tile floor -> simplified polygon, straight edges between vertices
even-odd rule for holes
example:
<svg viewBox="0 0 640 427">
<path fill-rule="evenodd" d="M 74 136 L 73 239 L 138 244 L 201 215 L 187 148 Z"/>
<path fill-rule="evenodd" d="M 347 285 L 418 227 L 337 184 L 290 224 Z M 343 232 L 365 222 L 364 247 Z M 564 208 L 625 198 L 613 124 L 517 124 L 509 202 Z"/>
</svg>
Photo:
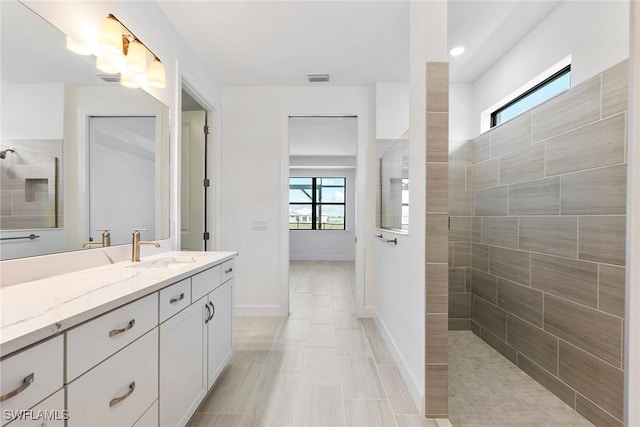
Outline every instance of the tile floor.
<svg viewBox="0 0 640 427">
<path fill-rule="evenodd" d="M 354 315 L 354 264 L 347 262 L 292 262 L 290 271 L 291 311 L 289 318 L 264 318 L 236 317 L 234 325 L 235 353 L 229 366 L 192 421 L 190 426 L 296 426 L 353 426 L 372 427 L 381 426 L 440 427 L 451 426 L 446 420 L 426 420 L 420 416 L 409 395 L 405 385 L 372 319 L 356 319 Z"/>
<path fill-rule="evenodd" d="M 373 319 L 356 319 L 353 313 L 353 263 L 337 262 L 292 262 L 290 271 L 291 315 L 287 318 L 235 317 L 234 322 L 235 353 L 231 362 L 208 397 L 190 423 L 191 427 L 275 426 L 451 427 L 448 420 L 427 420 L 420 416 L 381 336 Z M 450 333 L 449 387 L 450 395 L 450 420 L 453 426 L 529 427 L 548 426 L 589 426 L 588 422 L 473 334 L 467 331 Z"/>
<path fill-rule="evenodd" d="M 453 426 L 532 427 L 580 427 L 593 425 L 484 342 L 470 331 L 449 331 L 449 418 Z"/>
</svg>

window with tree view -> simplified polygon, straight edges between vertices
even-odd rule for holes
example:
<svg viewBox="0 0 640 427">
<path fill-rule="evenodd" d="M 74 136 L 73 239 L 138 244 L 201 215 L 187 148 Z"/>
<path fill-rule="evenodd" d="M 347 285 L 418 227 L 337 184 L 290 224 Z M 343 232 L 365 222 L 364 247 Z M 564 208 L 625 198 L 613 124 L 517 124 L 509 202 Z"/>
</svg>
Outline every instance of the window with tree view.
<svg viewBox="0 0 640 427">
<path fill-rule="evenodd" d="M 289 229 L 294 230 L 345 230 L 345 204 L 346 178 L 342 177 L 291 177 L 289 181 Z"/>
</svg>

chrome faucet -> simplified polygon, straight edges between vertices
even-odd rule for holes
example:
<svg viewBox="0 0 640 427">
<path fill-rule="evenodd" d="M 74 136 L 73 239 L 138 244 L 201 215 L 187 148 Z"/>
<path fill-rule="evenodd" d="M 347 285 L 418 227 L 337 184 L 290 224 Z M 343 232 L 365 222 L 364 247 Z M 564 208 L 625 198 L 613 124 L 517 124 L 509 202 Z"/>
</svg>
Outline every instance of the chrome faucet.
<svg viewBox="0 0 640 427">
<path fill-rule="evenodd" d="M 154 245 L 157 249 L 161 245 L 156 241 L 140 241 L 140 231 L 147 231 L 147 229 L 134 229 L 133 235 L 132 246 L 132 255 L 131 262 L 140 262 L 140 245 Z"/>
<path fill-rule="evenodd" d="M 101 231 L 102 233 L 102 241 L 100 242 L 95 242 L 91 241 L 87 242 L 82 245 L 82 248 L 87 248 L 92 246 L 105 247 L 109 247 L 111 244 L 111 240 L 110 229 L 98 229 L 94 231 Z"/>
</svg>

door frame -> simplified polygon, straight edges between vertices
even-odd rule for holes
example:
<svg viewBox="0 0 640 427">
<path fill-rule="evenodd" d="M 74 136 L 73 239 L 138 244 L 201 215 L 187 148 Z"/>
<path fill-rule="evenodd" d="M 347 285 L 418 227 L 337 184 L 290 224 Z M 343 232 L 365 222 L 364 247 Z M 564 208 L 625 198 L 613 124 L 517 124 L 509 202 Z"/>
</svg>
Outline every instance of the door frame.
<svg viewBox="0 0 640 427">
<path fill-rule="evenodd" d="M 289 209 L 289 172 L 290 164 L 289 141 L 289 117 L 294 116 L 347 116 L 356 117 L 358 133 L 357 138 L 356 169 L 356 225 L 355 232 L 357 241 L 356 245 L 355 268 L 355 313 L 357 317 L 373 317 L 373 309 L 366 306 L 365 271 L 365 254 L 367 168 L 368 138 L 368 116 L 366 110 L 358 108 L 341 111 L 312 108 L 281 108 L 281 150 L 280 157 L 281 161 L 280 210 L 280 251 L 281 255 L 280 266 L 280 306 L 286 308 L 286 315 L 289 315 L 289 272 L 290 250 L 288 217 Z"/>
<path fill-rule="evenodd" d="M 200 94 L 194 85 L 190 83 L 188 78 L 183 75 L 179 79 L 180 83 L 177 96 L 178 114 L 177 125 L 180 129 L 182 122 L 182 90 L 186 91 L 205 111 L 205 122 L 210 131 L 205 142 L 205 178 L 210 179 L 211 184 L 209 188 L 209 192 L 205 191 L 205 231 L 209 232 L 212 237 L 206 245 L 206 251 L 216 251 L 221 247 L 220 224 L 221 217 L 220 212 L 220 189 L 221 163 L 218 122 L 218 112 Z M 179 181 L 176 186 L 177 212 L 176 226 L 177 248 L 181 248 L 181 238 L 180 234 L 181 214 L 180 206 L 181 200 Z M 179 144 L 176 150 L 176 158 L 177 178 L 181 178 L 181 152 Z M 181 134 L 177 131 L 177 138 L 180 145 L 181 142 Z"/>
</svg>

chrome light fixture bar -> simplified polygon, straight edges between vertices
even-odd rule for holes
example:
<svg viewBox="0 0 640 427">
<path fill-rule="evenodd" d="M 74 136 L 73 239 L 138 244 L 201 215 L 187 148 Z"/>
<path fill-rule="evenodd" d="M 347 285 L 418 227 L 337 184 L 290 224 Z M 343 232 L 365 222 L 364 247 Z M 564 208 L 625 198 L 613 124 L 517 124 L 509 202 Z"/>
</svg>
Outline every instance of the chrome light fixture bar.
<svg viewBox="0 0 640 427">
<path fill-rule="evenodd" d="M 102 22 L 99 39 L 99 46 L 106 53 L 119 57 L 124 57 L 126 64 L 126 68 L 132 73 L 140 75 L 146 75 L 148 84 L 153 87 L 160 88 L 166 87 L 166 79 L 164 66 L 156 54 L 150 49 L 130 30 L 117 18 L 113 14 L 109 14 Z M 121 79 L 121 83 L 127 87 L 137 87 L 136 80 L 122 74 Z M 147 53 L 153 58 L 147 68 Z M 102 62 L 98 68 L 105 73 L 104 65 Z"/>
</svg>

